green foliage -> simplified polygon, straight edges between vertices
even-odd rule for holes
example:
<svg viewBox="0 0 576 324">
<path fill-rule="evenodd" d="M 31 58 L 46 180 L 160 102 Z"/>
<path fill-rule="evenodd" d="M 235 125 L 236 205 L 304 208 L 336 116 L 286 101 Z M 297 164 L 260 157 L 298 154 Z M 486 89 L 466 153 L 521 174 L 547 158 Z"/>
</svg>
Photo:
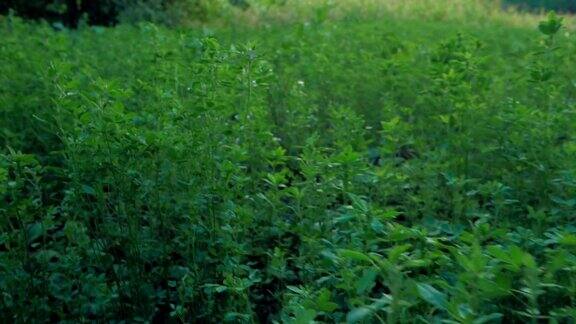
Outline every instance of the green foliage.
<svg viewBox="0 0 576 324">
<path fill-rule="evenodd" d="M 548 20 L 546 21 L 541 22 L 538 27 L 540 31 L 544 34 L 548 36 L 552 36 L 558 33 L 558 32 L 562 26 L 562 18 L 557 17 L 552 11 L 548 16 Z"/>
<path fill-rule="evenodd" d="M 44 24 L 31 25 L 11 16 L 0 20 L 0 245 L 0 322 L 171 322 L 384 323 L 438 322 L 457 323 L 541 322 L 572 323 L 576 309 L 576 202 L 575 85 L 575 36 L 561 31 L 563 21 L 553 14 L 537 28 L 413 21 L 404 19 L 360 20 L 354 16 L 328 24 L 328 13 L 320 11 L 309 23 L 241 30 L 172 30 L 146 23 L 109 28 L 89 27 L 58 32 Z"/>
</svg>

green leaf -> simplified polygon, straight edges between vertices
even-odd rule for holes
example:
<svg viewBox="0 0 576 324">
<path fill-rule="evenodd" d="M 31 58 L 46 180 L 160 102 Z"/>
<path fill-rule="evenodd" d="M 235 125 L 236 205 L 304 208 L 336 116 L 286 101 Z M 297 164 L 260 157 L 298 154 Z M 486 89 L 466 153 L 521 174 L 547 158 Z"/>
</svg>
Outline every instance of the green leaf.
<svg viewBox="0 0 576 324">
<path fill-rule="evenodd" d="M 354 209 L 356 209 L 365 214 L 366 213 L 369 211 L 369 206 L 367 202 L 365 200 L 358 196 L 351 193 L 348 194 L 351 199 L 352 200 Z"/>
<path fill-rule="evenodd" d="M 355 323 L 359 322 L 363 320 L 367 317 L 370 316 L 373 311 L 373 310 L 368 307 L 361 307 L 351 310 L 347 315 L 347 323 Z"/>
<path fill-rule="evenodd" d="M 301 295 L 305 295 L 306 293 L 307 292 L 299 287 L 295 286 L 286 286 L 287 289 L 293 292 Z"/>
<path fill-rule="evenodd" d="M 389 248 L 388 254 L 388 258 L 389 258 L 391 262 L 397 262 L 401 255 L 405 252 L 409 250 L 412 246 L 412 245 L 408 243 L 406 244 L 396 245 L 390 249 Z"/>
<path fill-rule="evenodd" d="M 510 260 L 512 264 L 516 269 L 520 269 L 524 263 L 524 259 L 525 253 L 522 249 L 517 246 L 511 246 L 509 250 Z"/>
<path fill-rule="evenodd" d="M 572 234 L 566 234 L 562 236 L 562 237 L 559 241 L 560 244 L 568 246 L 576 246 L 576 235 Z"/>
<path fill-rule="evenodd" d="M 42 250 L 34 254 L 34 258 L 36 258 L 39 262 L 43 263 L 47 263 L 54 259 L 56 259 L 60 257 L 60 253 L 54 250 Z"/>
<path fill-rule="evenodd" d="M 499 313 L 494 313 L 488 315 L 482 316 L 478 318 L 473 321 L 473 324 L 482 324 L 491 322 L 499 319 L 502 318 L 503 315 Z"/>
<path fill-rule="evenodd" d="M 96 196 L 96 192 L 94 188 L 88 185 L 82 185 L 82 193 L 93 196 Z"/>
<path fill-rule="evenodd" d="M 28 226 L 28 227 L 27 233 L 28 243 L 30 243 L 34 241 L 38 238 L 43 235 L 44 231 L 44 226 L 39 221 Z"/>
<path fill-rule="evenodd" d="M 203 287 L 206 291 L 210 293 L 213 292 L 220 293 L 224 292 L 228 290 L 228 287 L 222 285 L 216 284 L 207 284 L 203 285 Z"/>
<path fill-rule="evenodd" d="M 510 264 L 512 263 L 512 261 L 510 257 L 506 252 L 501 246 L 493 245 L 488 247 L 487 246 L 487 251 L 494 257 L 500 261 Z"/>
<path fill-rule="evenodd" d="M 330 313 L 334 311 L 334 310 L 338 308 L 337 304 L 331 301 L 331 292 L 327 289 L 322 289 L 322 290 L 316 300 L 316 308 L 321 311 L 324 312 Z"/>
<path fill-rule="evenodd" d="M 347 323 L 356 323 L 364 320 L 368 317 L 375 312 L 383 309 L 386 305 L 390 305 L 392 301 L 392 297 L 384 294 L 382 298 L 376 300 L 373 304 L 365 306 L 360 307 L 352 310 L 347 314 Z"/>
<path fill-rule="evenodd" d="M 379 272 L 374 269 L 365 269 L 363 273 L 363 275 L 358 281 L 356 284 L 356 291 L 358 294 L 362 294 L 370 290 L 374 287 L 376 278 L 377 278 L 378 273 Z"/>
<path fill-rule="evenodd" d="M 357 251 L 345 249 L 340 249 L 339 251 L 339 255 L 344 258 L 351 260 L 372 263 L 372 259 L 367 255 Z"/>
<path fill-rule="evenodd" d="M 409 260 L 404 263 L 404 267 L 407 268 L 420 268 L 429 266 L 432 262 L 431 260 L 421 259 L 412 259 L 414 260 Z"/>
<path fill-rule="evenodd" d="M 439 291 L 432 286 L 428 284 L 417 283 L 417 288 L 420 295 L 423 299 L 434 306 L 439 309 L 446 310 L 447 306 L 447 295 Z"/>
<path fill-rule="evenodd" d="M 317 316 L 316 311 L 309 309 L 301 309 L 294 315 L 296 315 L 293 321 L 292 320 L 292 324 L 307 324 L 314 323 L 314 318 Z"/>
<path fill-rule="evenodd" d="M 382 219 L 383 220 L 390 220 L 394 219 L 400 215 L 401 213 L 394 209 L 390 209 L 383 210 L 376 213 L 376 215 Z"/>
<path fill-rule="evenodd" d="M 249 322 L 250 316 L 251 315 L 235 312 L 227 312 L 224 317 L 224 321 L 227 322 L 236 322 L 234 323 L 241 322 Z"/>
<path fill-rule="evenodd" d="M 370 224 L 371 229 L 378 233 L 382 233 L 383 232 L 385 228 L 383 224 L 377 219 L 373 219 Z"/>
<path fill-rule="evenodd" d="M 526 252 L 525 253 L 523 257 L 523 264 L 528 268 L 535 269 L 537 268 L 537 264 L 533 256 L 530 254 Z"/>
</svg>

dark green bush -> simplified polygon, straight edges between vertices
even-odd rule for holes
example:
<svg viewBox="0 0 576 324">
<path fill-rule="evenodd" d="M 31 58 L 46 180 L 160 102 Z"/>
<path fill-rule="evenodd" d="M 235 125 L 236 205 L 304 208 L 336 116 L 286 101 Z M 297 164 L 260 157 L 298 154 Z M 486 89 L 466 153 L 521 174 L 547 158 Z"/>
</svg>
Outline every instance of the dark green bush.
<svg viewBox="0 0 576 324">
<path fill-rule="evenodd" d="M 0 14 L 6 15 L 10 9 L 18 15 L 26 18 L 38 20 L 43 19 L 53 22 L 61 22 L 71 27 L 77 27 L 79 21 L 84 14 L 88 19 L 88 23 L 100 25 L 112 25 L 117 22 L 118 8 L 116 0 L 87 1 L 67 0 L 35 0 L 31 1 L 23 0 L 6 0 L 0 7 Z"/>
<path fill-rule="evenodd" d="M 572 0 L 506 0 L 505 3 L 511 5 L 517 6 L 524 9 L 541 10 L 554 10 L 558 12 L 576 12 L 576 2 Z"/>
<path fill-rule="evenodd" d="M 222 0 L 101 0 L 97 1 L 79 0 L 35 0 L 31 1 L 17 0 L 8 0 L 0 5 L 0 13 L 5 15 L 12 9 L 16 14 L 26 18 L 35 19 L 44 19 L 54 22 L 62 22 L 71 27 L 76 27 L 83 16 L 87 18 L 87 23 L 93 25 L 114 25 L 120 21 L 129 22 L 149 21 L 167 24 L 180 24 L 186 21 L 205 21 L 218 15 L 227 3 Z M 235 5 L 247 7 L 247 3 L 239 2 Z"/>
</svg>

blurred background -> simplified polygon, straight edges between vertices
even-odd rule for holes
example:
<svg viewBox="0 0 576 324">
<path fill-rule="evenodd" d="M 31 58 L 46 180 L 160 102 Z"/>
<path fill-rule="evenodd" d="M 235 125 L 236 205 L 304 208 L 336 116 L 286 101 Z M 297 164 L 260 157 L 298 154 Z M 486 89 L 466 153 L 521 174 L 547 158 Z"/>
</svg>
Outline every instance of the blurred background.
<svg viewBox="0 0 576 324">
<path fill-rule="evenodd" d="M 3 0 L 0 4 L 0 15 L 6 15 L 10 13 L 29 19 L 40 19 L 74 28 L 81 22 L 91 25 L 99 25 L 110 26 L 119 23 L 132 23 L 142 21 L 148 21 L 175 26 L 188 24 L 192 22 L 197 24 L 213 20 L 231 10 L 238 11 L 262 10 L 272 8 L 288 8 L 307 1 L 285 0 L 101 0 L 97 1 L 79 0 Z M 576 12 L 576 0 L 466 0 L 470 2 L 478 1 L 507 10 L 512 8 L 516 10 L 540 12 L 551 10 L 562 13 L 571 13 Z M 385 6 L 391 3 L 397 3 L 395 7 L 402 6 L 397 0 L 376 0 Z M 329 3 L 335 1 L 309 0 L 306 2 Z M 446 2 L 459 2 L 455 0 Z"/>
<path fill-rule="evenodd" d="M 553 10 L 559 12 L 568 13 L 572 13 L 576 11 L 576 1 L 572 0 L 505 0 L 503 3 L 508 6 L 515 6 L 521 9 L 526 10 Z"/>
</svg>

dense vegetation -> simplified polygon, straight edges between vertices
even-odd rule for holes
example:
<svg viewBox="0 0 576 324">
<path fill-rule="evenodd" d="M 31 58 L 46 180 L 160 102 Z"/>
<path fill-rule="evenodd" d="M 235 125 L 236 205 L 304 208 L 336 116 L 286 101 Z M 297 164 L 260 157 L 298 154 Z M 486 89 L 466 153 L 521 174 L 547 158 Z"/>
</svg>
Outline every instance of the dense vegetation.
<svg viewBox="0 0 576 324">
<path fill-rule="evenodd" d="M 465 17 L 448 17 L 435 13 L 431 19 L 412 19 L 394 14 L 374 19 L 355 12 L 331 21 L 329 5 L 315 9 L 306 22 L 180 31 L 146 24 L 55 31 L 50 25 L 26 23 L 15 17 L 0 18 L 0 294 L 0 322 L 91 321 L 241 323 L 273 322 L 426 323 L 573 322 L 576 315 L 576 181 L 575 102 L 576 43 L 573 35 L 554 14 L 537 26 L 513 26 L 473 10 Z"/>
<path fill-rule="evenodd" d="M 11 10 L 21 16 L 31 19 L 44 19 L 57 23 L 64 23 L 70 27 L 76 28 L 82 18 L 89 24 L 110 26 L 122 22 L 148 21 L 170 25 L 181 24 L 185 21 L 206 21 L 212 19 L 231 7 L 246 9 L 253 5 L 270 4 L 275 4 L 277 0 L 253 0 L 249 2 L 245 0 L 100 0 L 96 1 L 84 0 L 4 0 L 0 5 L 0 14 L 6 14 Z"/>
</svg>

